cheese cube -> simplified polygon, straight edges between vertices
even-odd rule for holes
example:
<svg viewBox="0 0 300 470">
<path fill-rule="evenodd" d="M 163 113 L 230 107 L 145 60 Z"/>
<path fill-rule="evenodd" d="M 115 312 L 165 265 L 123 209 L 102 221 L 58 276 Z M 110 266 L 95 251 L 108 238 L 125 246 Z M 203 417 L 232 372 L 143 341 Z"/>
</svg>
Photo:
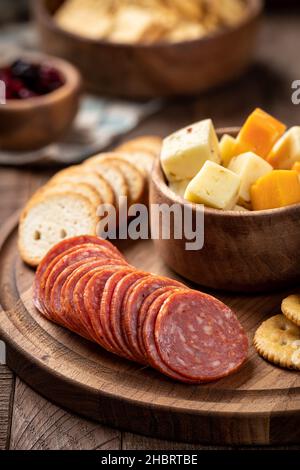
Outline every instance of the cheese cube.
<svg viewBox="0 0 300 470">
<path fill-rule="evenodd" d="M 186 179 L 184 180 L 171 182 L 169 185 L 169 188 L 176 194 L 182 197 L 184 197 L 184 194 L 186 189 L 188 185 L 191 180 L 190 179 Z"/>
<path fill-rule="evenodd" d="M 251 197 L 253 210 L 262 210 L 282 207 L 298 203 L 300 203 L 300 187 L 299 176 L 297 172 L 293 170 L 273 170 L 273 171 L 259 178 L 255 184 L 251 188 Z"/>
<path fill-rule="evenodd" d="M 271 164 L 276 168 L 281 169 L 291 169 L 294 163 L 300 160 L 300 126 L 295 126 L 288 130 L 276 143 L 268 156 L 267 160 Z"/>
<path fill-rule="evenodd" d="M 299 174 L 300 172 L 300 160 L 299 162 L 295 162 L 292 168 L 292 170 L 294 170 L 298 172 Z"/>
<path fill-rule="evenodd" d="M 193 178 L 199 171 L 207 160 L 214 161 L 218 163 L 220 162 L 219 146 L 218 139 L 212 121 L 208 119 L 199 122 L 180 130 L 164 139 L 161 154 L 161 164 L 168 181 L 173 181 Z"/>
<path fill-rule="evenodd" d="M 184 197 L 191 202 L 200 203 L 214 208 L 228 210 L 232 209 L 236 205 L 238 198 L 240 185 L 241 181 L 239 176 L 231 171 L 211 161 L 206 161 L 199 173 L 194 177 L 187 187 Z"/>
<path fill-rule="evenodd" d="M 273 117 L 262 110 L 257 108 L 248 118 L 239 133 L 236 142 L 236 155 L 246 152 L 251 151 L 263 158 L 267 158 L 269 153 L 276 142 L 284 133 L 286 129 L 285 125 Z"/>
<path fill-rule="evenodd" d="M 229 163 L 233 156 L 235 156 L 235 150 L 236 140 L 231 136 L 227 134 L 224 134 L 221 139 L 219 145 L 220 152 L 222 165 L 226 167 L 227 167 Z"/>
<path fill-rule="evenodd" d="M 251 152 L 247 152 L 231 159 L 228 169 L 239 175 L 241 179 L 241 184 L 239 194 L 240 199 L 246 202 L 250 202 L 251 198 L 250 191 L 251 186 L 262 176 L 272 171 L 273 167 L 266 161 L 262 158 Z"/>
</svg>

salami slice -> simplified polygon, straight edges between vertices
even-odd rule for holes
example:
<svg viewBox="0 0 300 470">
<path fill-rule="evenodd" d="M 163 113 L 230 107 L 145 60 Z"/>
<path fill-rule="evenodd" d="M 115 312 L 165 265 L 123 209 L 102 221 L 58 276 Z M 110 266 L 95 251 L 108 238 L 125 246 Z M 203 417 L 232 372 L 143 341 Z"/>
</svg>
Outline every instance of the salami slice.
<svg viewBox="0 0 300 470">
<path fill-rule="evenodd" d="M 107 339 L 107 337 L 104 333 L 100 319 L 100 311 L 102 298 L 103 294 L 106 284 L 109 279 L 117 270 L 108 267 L 100 273 L 93 276 L 88 282 L 85 289 L 84 294 L 84 303 L 92 325 L 96 335 L 97 341 L 102 347 L 111 352 L 115 352 L 111 344 Z M 128 273 L 132 268 L 125 268 L 125 273 L 123 266 L 119 268 L 119 271 L 123 271 L 124 275 Z"/>
<path fill-rule="evenodd" d="M 37 308 L 46 316 L 51 319 L 52 314 L 45 302 L 45 294 L 46 284 L 52 269 L 55 265 L 63 256 L 70 255 L 82 245 L 78 245 L 63 252 L 56 257 L 52 259 L 52 260 L 41 275 L 37 272 L 35 277 L 34 288 L 34 303 Z M 83 247 L 94 247 L 94 244 L 88 244 Z"/>
<path fill-rule="evenodd" d="M 45 270 L 54 258 L 70 249 L 80 245 L 91 244 L 95 244 L 106 248 L 112 251 L 114 255 L 124 259 L 124 257 L 120 251 L 110 242 L 99 237 L 90 235 L 82 235 L 62 240 L 62 241 L 49 250 L 39 265 L 36 274 L 38 278 L 42 275 Z"/>
<path fill-rule="evenodd" d="M 45 281 L 44 292 L 44 305 L 49 313 L 49 307 L 51 291 L 53 287 L 54 283 L 56 279 L 59 275 L 65 268 L 74 264 L 75 262 L 83 260 L 88 258 L 97 257 L 100 259 L 106 260 L 107 256 L 102 247 L 99 247 L 94 244 L 88 246 L 80 247 L 61 256 L 54 264 L 49 266 L 44 275 L 48 275 Z M 54 321 L 56 319 L 54 313 Z"/>
<path fill-rule="evenodd" d="M 100 267 L 103 268 L 108 266 L 127 262 L 119 260 L 114 260 L 88 258 L 85 260 L 70 266 L 67 268 L 74 271 L 64 280 L 61 279 L 60 283 L 61 287 L 60 293 L 62 308 L 60 315 L 66 323 L 67 325 L 71 325 L 73 330 L 76 328 L 80 331 L 86 331 L 87 334 L 89 330 L 85 330 L 85 325 L 82 321 L 80 314 L 74 315 L 75 306 L 74 301 L 74 291 L 78 283 L 85 274 L 88 273 L 94 274 L 96 269 Z M 62 274 L 67 271 L 65 270 Z"/>
<path fill-rule="evenodd" d="M 124 269 L 112 275 L 108 280 L 105 285 L 101 301 L 100 312 L 100 320 L 101 326 L 108 343 L 110 344 L 112 349 L 119 355 L 123 355 L 124 353 L 115 340 L 111 330 L 110 316 L 111 314 L 111 306 L 112 298 L 115 288 L 119 281 L 123 279 L 125 275 L 135 271 L 134 269 Z"/>
<path fill-rule="evenodd" d="M 48 252 L 40 263 L 36 272 L 34 286 L 34 303 L 37 309 L 42 313 L 46 314 L 47 313 L 40 302 L 41 296 L 42 281 L 42 277 L 48 267 L 52 262 L 55 258 L 73 248 L 77 247 L 81 245 L 94 244 L 105 248 L 111 251 L 114 257 L 118 257 L 124 260 L 124 257 L 117 248 L 108 241 L 96 236 L 83 235 L 66 239 L 57 244 L 52 248 Z"/>
<path fill-rule="evenodd" d="M 44 269 L 42 275 L 39 271 L 39 267 L 36 273 L 34 284 L 34 297 L 33 301 L 35 306 L 46 316 L 51 319 L 51 312 L 49 311 L 45 302 L 45 288 L 47 281 L 52 269 L 59 260 L 64 256 L 72 253 L 78 249 L 81 245 L 76 246 L 68 249 L 67 251 L 63 252 L 52 259 L 48 266 Z M 87 244 L 82 246 L 88 247 L 95 247 L 95 244 Z M 42 263 L 43 266 L 43 260 Z"/>
<path fill-rule="evenodd" d="M 247 357 L 248 343 L 245 333 L 234 313 L 224 304 L 211 296 L 191 290 L 186 292 L 175 292 L 165 301 L 160 310 L 155 323 L 155 340 L 157 349 L 163 361 L 167 367 L 191 380 L 202 382 L 207 382 L 216 380 L 226 376 L 238 370 Z"/>
<path fill-rule="evenodd" d="M 157 350 L 154 333 L 155 331 L 155 325 L 156 319 L 161 308 L 164 303 L 177 288 L 170 287 L 168 291 L 158 296 L 155 300 L 150 306 L 146 317 L 143 326 L 143 334 L 144 348 L 146 352 L 147 356 L 148 363 L 155 369 L 167 376 L 173 379 L 181 382 L 192 383 L 196 383 L 198 382 L 189 379 L 180 374 L 175 372 L 166 365 L 162 360 Z"/>
<path fill-rule="evenodd" d="M 127 343 L 122 325 L 122 320 L 124 313 L 123 303 L 126 294 L 132 287 L 138 281 L 146 277 L 150 274 L 142 271 L 135 271 L 129 274 L 128 274 L 121 279 L 117 284 L 114 290 L 111 301 L 111 305 L 110 326 L 111 332 L 115 341 L 119 347 L 127 356 L 133 360 L 136 360 L 135 356 L 132 353 Z"/>
<path fill-rule="evenodd" d="M 77 279 L 75 282 L 75 286 L 73 294 L 73 305 L 80 323 L 84 331 L 97 343 L 97 336 L 92 325 L 89 315 L 85 306 L 84 299 L 84 292 L 87 285 L 90 279 L 95 275 L 101 275 L 105 269 L 107 273 L 108 266 L 112 268 L 116 272 L 123 267 L 125 263 L 123 265 L 121 264 L 116 264 L 116 260 L 106 260 L 105 265 L 98 263 L 98 268 L 96 264 L 88 270 L 83 270 L 86 272 L 77 273 Z M 118 263 L 122 262 L 119 259 Z"/>
<path fill-rule="evenodd" d="M 50 296 L 50 302 L 49 309 L 52 315 L 59 319 L 59 323 L 63 326 L 69 327 L 69 324 L 64 315 L 62 301 L 63 297 L 61 295 L 62 290 L 64 286 L 72 275 L 76 272 L 78 268 L 83 268 L 87 266 L 89 270 L 95 263 L 99 262 L 97 258 L 93 257 L 94 258 L 89 258 L 83 261 L 79 261 L 70 266 L 66 267 L 55 280 Z M 103 263 L 102 259 L 100 262 Z"/>
<path fill-rule="evenodd" d="M 174 287 L 166 286 L 168 287 L 163 287 L 153 292 L 148 296 L 146 298 L 142 304 L 138 314 L 138 327 L 137 336 L 139 347 L 145 357 L 147 357 L 147 353 L 145 349 L 143 337 L 143 328 L 144 322 L 148 314 L 150 307 L 155 300 L 163 294 L 167 292 L 174 291 Z"/>
<path fill-rule="evenodd" d="M 169 279 L 169 278 L 151 275 L 144 279 L 143 279 L 136 284 L 133 289 L 128 291 L 124 300 L 124 309 L 123 326 L 129 346 L 134 355 L 141 360 L 143 360 L 143 352 L 140 350 L 138 340 L 138 315 L 143 302 L 151 293 L 162 287 L 170 286 L 185 287 L 178 281 Z"/>
</svg>

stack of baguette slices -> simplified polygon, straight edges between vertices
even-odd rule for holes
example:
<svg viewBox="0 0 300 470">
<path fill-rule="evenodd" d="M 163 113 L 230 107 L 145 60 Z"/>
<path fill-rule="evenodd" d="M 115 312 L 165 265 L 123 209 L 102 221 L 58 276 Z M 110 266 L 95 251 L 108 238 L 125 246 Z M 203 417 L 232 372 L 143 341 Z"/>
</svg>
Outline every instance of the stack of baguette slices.
<svg viewBox="0 0 300 470">
<path fill-rule="evenodd" d="M 162 141 L 158 136 L 144 136 L 127 142 L 116 148 L 114 152 L 99 154 L 88 159 L 83 164 L 69 167 L 60 171 L 51 178 L 49 182 L 37 190 L 28 202 L 22 212 L 20 219 L 18 243 L 21 257 L 27 264 L 36 267 L 49 249 L 63 239 L 80 235 L 96 235 L 99 220 L 98 211 L 101 204 L 113 204 L 118 212 L 121 195 L 127 197 L 128 205 L 148 202 L 148 183 L 154 162 L 160 153 Z"/>
</svg>

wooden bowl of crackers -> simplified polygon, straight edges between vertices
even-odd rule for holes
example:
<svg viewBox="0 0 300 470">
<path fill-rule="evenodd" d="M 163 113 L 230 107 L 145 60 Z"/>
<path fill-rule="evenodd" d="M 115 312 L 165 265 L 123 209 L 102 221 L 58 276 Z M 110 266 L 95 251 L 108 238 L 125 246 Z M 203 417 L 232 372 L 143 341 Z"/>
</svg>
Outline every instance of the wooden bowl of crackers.
<svg viewBox="0 0 300 470">
<path fill-rule="evenodd" d="M 228 0 L 224 1 L 191 0 L 168 2 L 161 0 L 143 0 L 136 2 L 128 0 L 40 0 L 34 3 L 34 10 L 43 49 L 49 53 L 65 58 L 77 66 L 83 75 L 86 88 L 90 91 L 103 94 L 139 99 L 162 96 L 187 95 L 198 93 L 227 82 L 239 76 L 251 62 L 263 6 L 262 0 Z"/>
<path fill-rule="evenodd" d="M 156 226 L 158 235 L 154 241 L 157 250 L 166 264 L 183 277 L 197 284 L 211 288 L 220 290 L 245 293 L 274 291 L 280 288 L 290 287 L 300 280 L 300 264 L 297 255 L 300 251 L 300 204 L 273 209 L 254 211 L 219 210 L 207 207 L 204 208 L 204 225 L 199 212 L 203 214 L 201 206 L 187 201 L 170 189 L 158 159 L 154 166 L 151 182 L 150 199 L 151 204 L 165 205 L 169 207 L 177 204 L 183 215 L 185 207 L 189 206 L 194 230 L 200 220 L 204 235 L 204 244 L 202 248 L 194 250 L 187 249 L 187 244 L 192 242 L 186 235 L 186 228 L 182 219 L 182 232 L 183 236 L 177 237 L 178 229 L 172 222 L 172 217 L 166 220 L 169 225 L 163 227 L 165 233 L 170 233 L 170 237 L 162 237 L 162 219 L 154 220 L 152 212 L 152 225 Z M 218 129 L 217 134 L 220 139 L 225 134 L 236 137 L 240 129 L 236 128 Z M 197 230 L 199 240 L 201 233 Z"/>
</svg>

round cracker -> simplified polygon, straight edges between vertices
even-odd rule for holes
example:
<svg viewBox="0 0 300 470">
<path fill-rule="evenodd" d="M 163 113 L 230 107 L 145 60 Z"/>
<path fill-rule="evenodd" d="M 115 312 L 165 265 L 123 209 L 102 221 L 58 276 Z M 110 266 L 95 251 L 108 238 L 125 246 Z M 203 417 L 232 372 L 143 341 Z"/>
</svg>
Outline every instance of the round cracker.
<svg viewBox="0 0 300 470">
<path fill-rule="evenodd" d="M 258 353 L 265 359 L 284 368 L 300 370 L 300 328 L 289 320 L 281 313 L 270 318 L 262 323 L 257 330 L 254 337 L 254 345 Z"/>
<path fill-rule="evenodd" d="M 287 319 L 294 323 L 298 326 L 300 326 L 300 295 L 290 295 L 282 301 L 281 308 L 283 313 Z"/>
</svg>

